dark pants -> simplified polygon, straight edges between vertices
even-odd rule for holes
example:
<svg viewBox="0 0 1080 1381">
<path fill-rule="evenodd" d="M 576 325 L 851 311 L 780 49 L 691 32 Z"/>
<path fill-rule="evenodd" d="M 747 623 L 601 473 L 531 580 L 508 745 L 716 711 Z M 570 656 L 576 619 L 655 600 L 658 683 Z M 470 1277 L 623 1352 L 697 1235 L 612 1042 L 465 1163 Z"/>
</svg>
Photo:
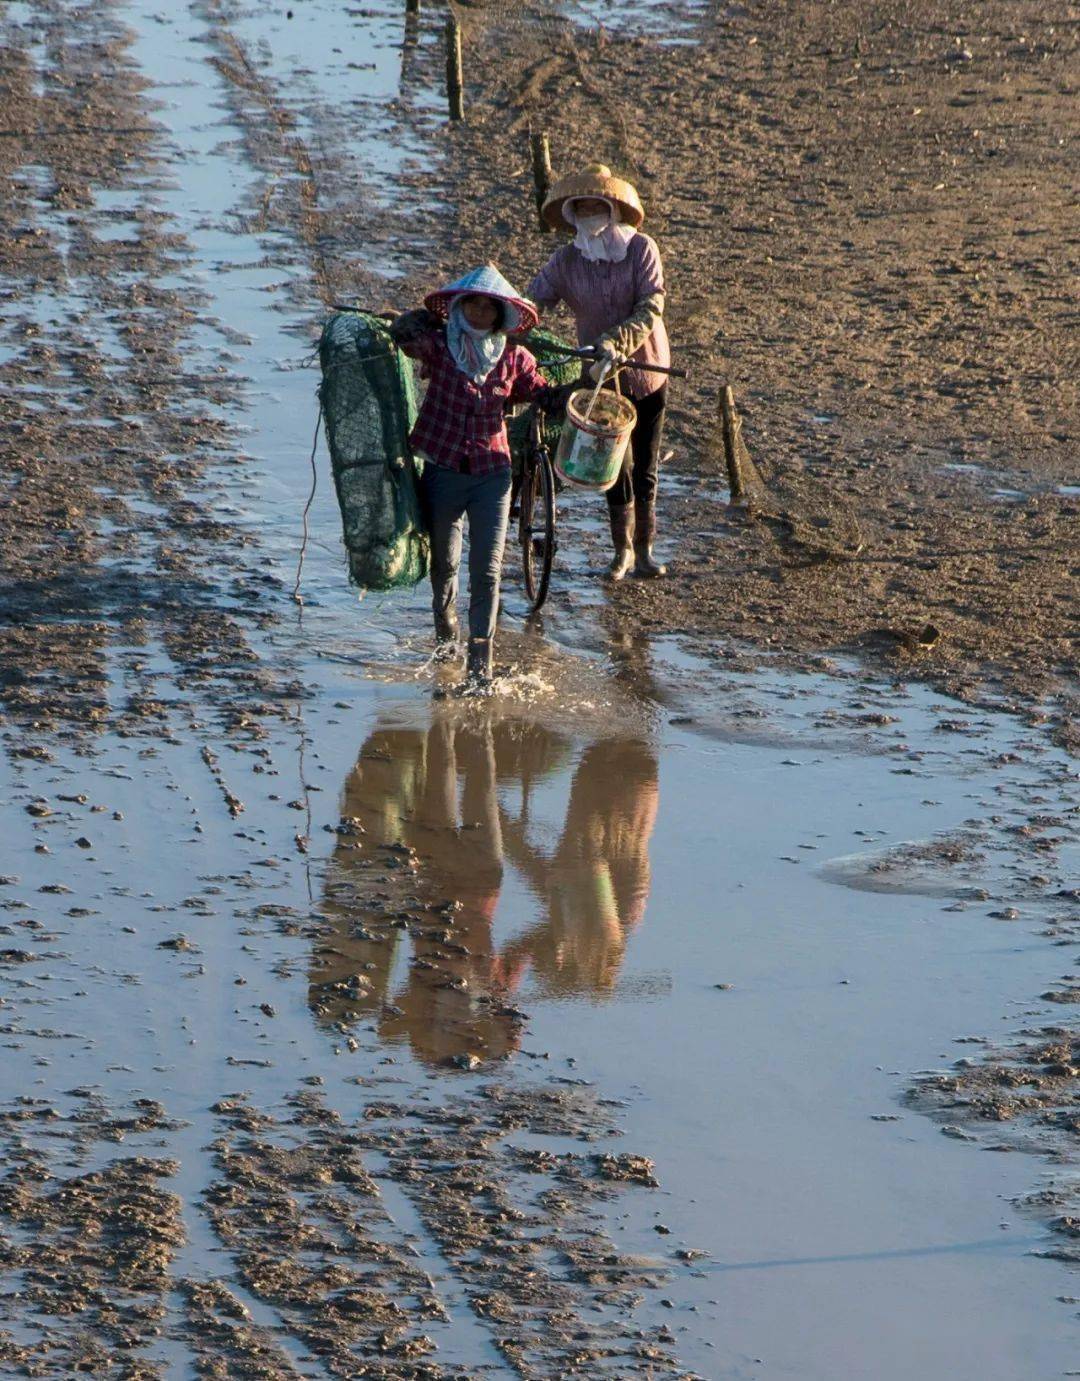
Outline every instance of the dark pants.
<svg viewBox="0 0 1080 1381">
<path fill-rule="evenodd" d="M 655 506 L 658 479 L 666 394 L 666 384 L 643 398 L 633 400 L 637 411 L 637 419 L 622 471 L 616 482 L 606 493 L 608 504 L 613 507 L 628 505 L 632 502 L 649 507 Z"/>
<path fill-rule="evenodd" d="M 464 523 L 467 516 L 469 525 L 469 633 L 472 638 L 491 639 L 495 630 L 504 543 L 507 529 L 510 503 L 511 472 L 509 467 L 489 475 L 473 476 L 428 463 L 424 467 L 421 478 L 421 497 L 431 537 L 431 576 L 434 614 L 444 613 L 456 603 Z"/>
</svg>

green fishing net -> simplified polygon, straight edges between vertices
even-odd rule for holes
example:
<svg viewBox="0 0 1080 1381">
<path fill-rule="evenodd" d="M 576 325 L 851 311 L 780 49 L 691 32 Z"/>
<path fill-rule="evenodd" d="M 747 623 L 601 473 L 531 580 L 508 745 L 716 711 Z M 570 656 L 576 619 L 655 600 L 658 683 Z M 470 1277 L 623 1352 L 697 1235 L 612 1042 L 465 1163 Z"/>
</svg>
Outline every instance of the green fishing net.
<svg viewBox="0 0 1080 1381">
<path fill-rule="evenodd" d="M 381 591 L 413 586 L 429 572 L 429 542 L 421 516 L 418 489 L 419 466 L 413 458 L 408 439 L 417 413 L 416 392 L 411 361 L 395 349 L 383 320 L 362 312 L 344 312 L 330 317 L 321 334 L 319 354 L 323 377 L 319 391 L 348 559 L 350 580 L 360 588 Z"/>
</svg>

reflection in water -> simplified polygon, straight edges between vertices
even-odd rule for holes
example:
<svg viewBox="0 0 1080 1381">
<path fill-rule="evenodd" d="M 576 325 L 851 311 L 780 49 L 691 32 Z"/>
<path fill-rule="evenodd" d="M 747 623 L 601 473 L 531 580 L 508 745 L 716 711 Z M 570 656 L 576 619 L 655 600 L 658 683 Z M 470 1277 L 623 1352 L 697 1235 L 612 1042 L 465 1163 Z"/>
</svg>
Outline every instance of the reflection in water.
<svg viewBox="0 0 1080 1381">
<path fill-rule="evenodd" d="M 588 747 L 574 772 L 563 829 L 554 851 L 548 856 L 528 843 L 528 797 L 523 791 L 520 811 L 502 810 L 504 847 L 546 909 L 546 914 L 524 937 L 508 946 L 506 962 L 511 966 L 531 962 L 548 990 L 555 994 L 604 993 L 615 988 L 628 933 L 644 916 L 650 882 L 648 847 L 655 822 L 658 801 L 657 760 L 650 746 L 641 740 L 602 740 Z"/>
<path fill-rule="evenodd" d="M 318 1013 L 336 1020 L 375 1013 L 383 1039 L 408 1039 L 418 1057 L 436 1062 L 471 1053 L 490 1060 L 509 1053 L 518 1043 L 519 1022 L 508 1000 L 530 970 L 543 991 L 553 996 L 604 995 L 616 985 L 628 934 L 644 916 L 650 882 L 648 850 L 658 804 L 658 763 L 653 747 L 641 737 L 599 739 L 576 758 L 573 739 L 532 722 L 436 705 L 426 728 L 375 726 L 345 783 L 341 815 L 349 822 L 328 865 L 323 910 L 333 927 L 312 958 L 311 1000 Z M 506 868 L 514 869 L 538 902 L 535 923 L 498 947 L 491 932 Z M 553 846 L 534 814 L 535 787 L 547 782 L 545 796 L 573 768 L 563 825 Z M 406 973 L 397 973 L 406 933 L 414 950 Z"/>
</svg>

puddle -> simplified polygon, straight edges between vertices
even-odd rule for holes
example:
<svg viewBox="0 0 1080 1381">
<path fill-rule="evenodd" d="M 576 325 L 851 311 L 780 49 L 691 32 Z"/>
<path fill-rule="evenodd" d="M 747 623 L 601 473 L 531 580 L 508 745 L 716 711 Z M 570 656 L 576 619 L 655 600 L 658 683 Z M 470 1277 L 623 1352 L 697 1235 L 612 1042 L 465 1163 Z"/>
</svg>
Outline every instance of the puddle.
<svg viewBox="0 0 1080 1381">
<path fill-rule="evenodd" d="M 571 0 L 565 11 L 580 23 L 599 24 L 616 33 L 637 33 L 651 35 L 664 45 L 688 44 L 694 42 L 693 31 L 695 23 L 706 18 L 709 6 L 702 0 L 695 4 L 667 4 L 653 0 Z"/>
<path fill-rule="evenodd" d="M 952 888 L 900 886 L 869 895 L 836 874 L 839 867 L 872 867 L 890 845 L 947 832 L 987 809 L 1010 817 L 1036 790 L 1056 810 L 1073 790 L 1064 765 L 1045 753 L 1004 777 L 985 760 L 959 773 L 955 754 L 943 752 L 916 777 L 896 777 L 892 757 L 709 740 L 613 693 L 602 707 L 557 656 L 543 672 L 554 693 L 530 706 L 432 701 L 427 685 L 372 681 L 369 633 L 355 629 L 358 658 L 307 666 L 318 693 L 304 703 L 298 737 L 275 730 L 262 751 L 229 754 L 221 770 L 245 811 L 230 823 L 216 782 L 191 745 L 106 744 L 99 763 L 24 767 L 1 788 L 19 826 L 10 863 L 21 875 L 14 894 L 64 957 L 36 974 L 35 1020 L 83 1033 L 54 1071 L 35 1063 L 49 1043 L 18 1035 L 9 1063 L 14 1088 L 98 1083 L 114 1101 L 151 1092 L 191 1128 L 168 1142 L 185 1165 L 179 1186 L 191 1206 L 214 1175 L 203 1150 L 216 1132 L 207 1105 L 241 1087 L 254 1107 L 273 1108 L 308 1074 L 346 1124 L 362 1119 L 371 1094 L 351 1079 L 392 1069 L 395 1099 L 427 1097 L 428 1079 L 466 1079 L 446 1063 L 465 1056 L 493 1062 L 503 1079 L 584 1082 L 623 1104 L 621 1149 L 655 1159 L 663 1188 L 657 1200 L 621 1201 L 612 1225 L 622 1249 L 656 1254 L 655 1222 L 670 1228 L 659 1257 L 670 1270 L 674 1249 L 710 1253 L 663 1292 L 676 1298 L 683 1360 L 712 1376 L 718 1358 L 763 1357 L 774 1375 L 825 1375 L 840 1365 L 835 1318 L 844 1316 L 842 1355 L 855 1373 L 902 1378 L 931 1364 L 950 1376 L 1014 1377 L 1021 1347 L 1031 1375 L 1066 1364 L 1070 1330 L 1049 1306 L 1051 1270 L 1026 1259 L 1038 1237 L 999 1205 L 1031 1184 L 1026 1157 L 975 1157 L 914 1115 L 892 1121 L 905 1072 L 956 1059 L 956 1038 L 996 1026 L 1018 993 L 1041 991 L 1061 961 L 1033 933 L 1037 905 L 1018 928 L 988 921 L 989 900 L 960 916 L 941 909 Z M 226 1264 L 194 1214 L 183 1271 L 220 1275 Z M 449 1360 L 475 1355 L 461 1319 L 439 1342 Z M 152 846 L 159 863 L 145 885 L 115 890 Z M 1016 726 L 990 719 L 987 751 L 1016 747 Z M 40 793 L 58 809 L 37 826 L 18 804 Z M 977 861 L 961 888 L 989 881 L 1000 904 L 998 869 Z M 77 891 L 57 902 L 39 892 L 61 869 Z M 777 1327 L 795 1296 L 808 1302 L 791 1333 Z M 920 1330 L 908 1330 L 897 1301 L 918 1301 Z M 956 709 L 925 697 L 911 717 Z M 844 1309 L 857 1274 L 861 1306 L 854 1320 Z M 95 909 L 87 919 L 66 918 L 72 902 Z M 190 953 L 159 948 L 182 932 Z M 395 927 L 398 911 L 434 920 Z M 28 843 L 44 837 L 52 854 L 35 856 Z M 92 847 L 66 863 L 84 832 Z M 87 804 L 62 804 L 79 787 Z"/>
</svg>

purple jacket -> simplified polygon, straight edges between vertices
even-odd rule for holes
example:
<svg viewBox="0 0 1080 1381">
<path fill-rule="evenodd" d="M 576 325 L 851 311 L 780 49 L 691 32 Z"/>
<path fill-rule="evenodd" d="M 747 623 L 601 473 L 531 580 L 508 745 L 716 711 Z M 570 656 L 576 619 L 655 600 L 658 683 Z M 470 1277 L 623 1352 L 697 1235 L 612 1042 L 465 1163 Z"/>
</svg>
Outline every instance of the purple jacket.
<svg viewBox="0 0 1080 1381">
<path fill-rule="evenodd" d="M 640 231 L 631 238 L 624 261 L 617 263 L 588 261 L 571 242 L 556 251 L 529 284 L 526 295 L 540 306 L 550 307 L 564 301 L 574 313 L 579 345 L 589 345 L 631 315 L 638 300 L 664 291 L 663 270 L 656 242 Z M 665 327 L 661 319 L 632 359 L 663 366 L 670 365 L 670 350 Z M 666 377 L 627 368 L 620 376 L 620 386 L 631 396 L 640 399 L 663 385 Z"/>
</svg>

